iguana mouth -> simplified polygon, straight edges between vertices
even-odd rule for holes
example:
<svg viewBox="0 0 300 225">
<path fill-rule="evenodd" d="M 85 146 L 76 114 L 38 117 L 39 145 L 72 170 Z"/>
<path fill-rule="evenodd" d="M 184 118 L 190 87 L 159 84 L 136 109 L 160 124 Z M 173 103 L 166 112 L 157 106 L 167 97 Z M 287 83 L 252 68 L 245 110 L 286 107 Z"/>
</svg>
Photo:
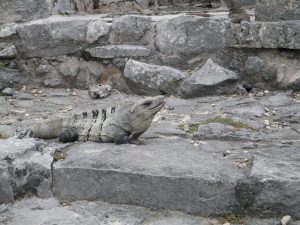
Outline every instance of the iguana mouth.
<svg viewBox="0 0 300 225">
<path fill-rule="evenodd" d="M 161 102 L 160 102 L 155 106 L 151 108 L 148 109 L 151 111 L 155 111 L 156 112 L 160 110 L 165 104 L 167 102 L 163 101 Z"/>
</svg>

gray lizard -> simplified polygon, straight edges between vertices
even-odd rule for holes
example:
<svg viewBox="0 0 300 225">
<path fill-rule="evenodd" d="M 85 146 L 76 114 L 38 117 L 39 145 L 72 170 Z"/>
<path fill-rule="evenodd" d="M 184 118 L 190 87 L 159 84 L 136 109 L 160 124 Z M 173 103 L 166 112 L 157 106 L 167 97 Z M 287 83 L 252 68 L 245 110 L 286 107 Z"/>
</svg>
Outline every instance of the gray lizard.
<svg viewBox="0 0 300 225">
<path fill-rule="evenodd" d="M 149 128 L 156 113 L 166 104 L 163 96 L 158 96 L 156 97 L 148 97 L 135 102 L 129 101 L 124 101 L 118 106 L 105 109 L 101 111 L 97 110 L 93 110 L 91 114 L 84 112 L 80 115 L 76 115 L 70 118 L 61 118 L 45 120 L 41 123 L 31 124 L 29 127 L 30 132 L 18 132 L 18 134 L 30 133 L 35 138 L 47 139 L 56 138 L 58 137 L 61 142 L 84 141 L 109 142 L 113 142 L 117 144 L 130 143 L 139 144 L 138 137 L 144 133 Z M 0 129 L 0 138 L 6 138 L 12 135 L 12 130 Z"/>
</svg>

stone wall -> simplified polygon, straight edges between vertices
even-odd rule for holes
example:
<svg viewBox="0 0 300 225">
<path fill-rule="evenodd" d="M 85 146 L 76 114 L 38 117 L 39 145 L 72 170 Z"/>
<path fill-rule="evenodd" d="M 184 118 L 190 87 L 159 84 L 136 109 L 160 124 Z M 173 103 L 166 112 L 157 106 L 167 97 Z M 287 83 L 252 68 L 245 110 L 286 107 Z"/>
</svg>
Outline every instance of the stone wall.
<svg viewBox="0 0 300 225">
<path fill-rule="evenodd" d="M 271 0 L 273 1 L 267 0 L 256 0 L 256 20 L 259 21 L 271 21 L 292 20 L 300 20 L 300 1 L 298 0 Z"/>
<path fill-rule="evenodd" d="M 28 21 L 41 18 L 45 18 L 51 15 L 52 11 L 52 0 L 37 0 L 33 1 L 27 0 L 0 0 L 0 25 L 2 24 L 16 22 L 21 22 Z"/>
<path fill-rule="evenodd" d="M 300 28 L 299 22 L 294 20 L 286 21 L 264 22 L 257 21 L 234 24 L 224 16 L 209 14 L 205 16 L 179 14 L 160 16 L 132 15 L 116 16 L 112 17 L 102 15 L 57 15 L 46 18 L 18 24 L 6 24 L 0 28 L 0 59 L 2 64 L 11 69 L 19 70 L 37 84 L 52 87 L 63 87 L 86 88 L 91 84 L 103 82 L 110 82 L 114 87 L 122 91 L 144 94 L 178 94 L 185 97 L 213 94 L 232 93 L 239 86 L 245 83 L 255 87 L 263 87 L 271 89 L 282 88 L 291 88 L 295 90 L 300 90 L 299 82 Z M 256 71 L 250 68 L 261 68 Z M 55 4 L 63 4 L 62 0 Z M 87 11 L 88 7 L 81 9 Z M 103 3 L 97 2 L 92 5 Z M 87 6 L 93 7 L 86 2 Z"/>
</svg>

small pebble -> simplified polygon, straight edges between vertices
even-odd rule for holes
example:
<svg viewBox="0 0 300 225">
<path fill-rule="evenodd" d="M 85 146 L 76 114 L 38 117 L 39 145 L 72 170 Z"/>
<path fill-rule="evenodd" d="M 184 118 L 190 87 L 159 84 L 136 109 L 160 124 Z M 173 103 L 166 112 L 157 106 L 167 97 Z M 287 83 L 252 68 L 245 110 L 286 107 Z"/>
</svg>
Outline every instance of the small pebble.
<svg viewBox="0 0 300 225">
<path fill-rule="evenodd" d="M 189 131 L 189 125 L 185 124 L 184 127 L 184 131 L 187 131 L 185 132 Z"/>
<path fill-rule="evenodd" d="M 285 216 L 281 219 L 281 224 L 283 225 L 287 225 L 291 220 L 291 216 L 287 215 Z"/>
<path fill-rule="evenodd" d="M 229 150 L 225 150 L 227 151 L 223 152 L 223 156 L 225 157 L 231 154 L 231 151 Z"/>
<path fill-rule="evenodd" d="M 265 115 L 263 116 L 265 116 L 269 117 L 271 115 L 267 112 L 263 114 Z"/>
<path fill-rule="evenodd" d="M 265 120 L 263 121 L 264 125 L 269 126 L 270 125 L 270 121 L 269 120 Z"/>
<path fill-rule="evenodd" d="M 269 90 L 265 90 L 264 92 L 265 94 L 269 94 Z"/>
<path fill-rule="evenodd" d="M 2 94 L 5 96 L 13 96 L 13 92 L 12 88 L 4 88 L 6 89 L 2 90 Z"/>
</svg>

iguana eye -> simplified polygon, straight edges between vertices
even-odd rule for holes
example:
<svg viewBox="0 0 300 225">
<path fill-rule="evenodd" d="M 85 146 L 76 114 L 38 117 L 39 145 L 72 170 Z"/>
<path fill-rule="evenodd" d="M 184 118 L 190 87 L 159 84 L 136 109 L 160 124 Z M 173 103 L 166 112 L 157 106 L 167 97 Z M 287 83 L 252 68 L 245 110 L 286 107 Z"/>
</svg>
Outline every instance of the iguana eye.
<svg viewBox="0 0 300 225">
<path fill-rule="evenodd" d="M 151 102 L 147 102 L 143 103 L 144 106 L 147 107 L 151 105 Z"/>
</svg>

